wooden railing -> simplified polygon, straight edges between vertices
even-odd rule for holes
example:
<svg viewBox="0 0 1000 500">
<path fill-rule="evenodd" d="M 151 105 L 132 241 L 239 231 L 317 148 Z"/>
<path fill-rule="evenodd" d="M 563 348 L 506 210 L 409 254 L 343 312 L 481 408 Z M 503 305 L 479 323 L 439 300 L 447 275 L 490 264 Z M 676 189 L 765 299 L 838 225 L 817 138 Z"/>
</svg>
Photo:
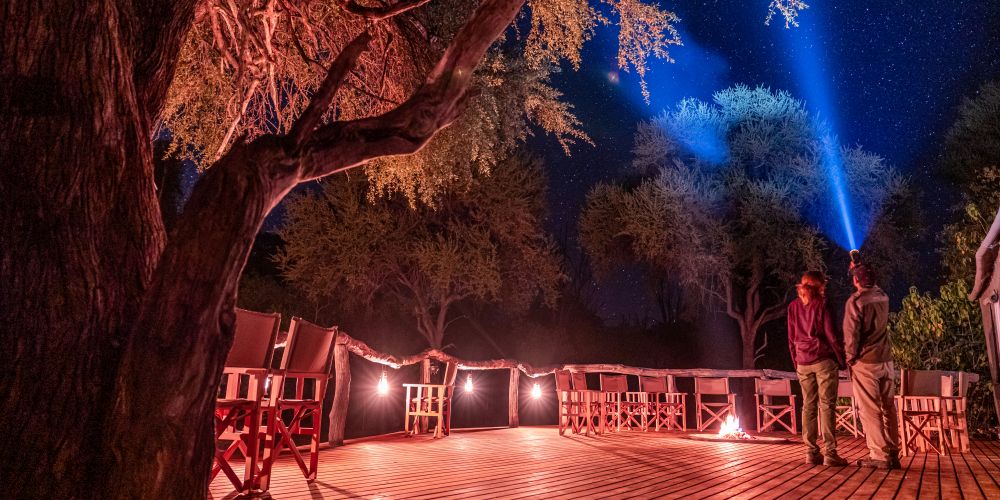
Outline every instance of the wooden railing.
<svg viewBox="0 0 1000 500">
<path fill-rule="evenodd" d="M 459 358 L 433 348 L 409 356 L 399 357 L 378 351 L 363 342 L 340 330 L 335 347 L 335 391 L 330 416 L 330 445 L 341 445 L 344 441 L 351 378 L 349 356 L 353 354 L 371 362 L 396 369 L 422 363 L 426 360 L 457 364 L 459 370 L 510 370 L 508 414 L 509 427 L 519 426 L 518 407 L 519 378 L 521 373 L 533 378 L 552 374 L 557 370 L 587 373 L 612 373 L 639 376 L 712 377 L 743 378 L 797 379 L 795 372 L 766 369 L 709 369 L 703 368 L 681 369 L 659 369 L 635 367 L 618 364 L 575 364 L 536 366 L 513 359 L 499 359 L 472 361 Z M 965 378 L 971 383 L 979 382 L 979 374 L 965 372 Z M 849 376 L 847 371 L 841 371 L 840 376 L 845 379 Z M 960 372 L 946 372 L 956 375 Z"/>
</svg>

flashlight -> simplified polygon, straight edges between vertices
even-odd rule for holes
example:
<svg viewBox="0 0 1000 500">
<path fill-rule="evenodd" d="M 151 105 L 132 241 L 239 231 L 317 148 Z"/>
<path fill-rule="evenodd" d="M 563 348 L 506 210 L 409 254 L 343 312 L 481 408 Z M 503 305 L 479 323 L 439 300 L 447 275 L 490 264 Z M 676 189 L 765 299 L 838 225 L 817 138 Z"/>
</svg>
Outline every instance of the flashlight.
<svg viewBox="0 0 1000 500">
<path fill-rule="evenodd" d="M 849 251 L 851 264 L 849 266 L 848 272 L 848 276 L 853 276 L 853 270 L 861 264 L 861 256 L 860 251 L 856 249 L 853 249 Z"/>
</svg>

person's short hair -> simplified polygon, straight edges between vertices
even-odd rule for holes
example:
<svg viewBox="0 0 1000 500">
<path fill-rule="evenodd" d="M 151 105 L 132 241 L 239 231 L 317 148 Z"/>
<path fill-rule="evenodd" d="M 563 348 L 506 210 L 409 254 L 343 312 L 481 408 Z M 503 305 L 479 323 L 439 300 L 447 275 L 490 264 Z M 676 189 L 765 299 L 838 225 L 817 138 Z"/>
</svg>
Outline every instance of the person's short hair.
<svg viewBox="0 0 1000 500">
<path fill-rule="evenodd" d="M 875 286 L 875 273 L 871 266 L 866 264 L 861 264 L 851 268 L 851 275 L 856 278 L 861 287 L 868 288 Z"/>
</svg>

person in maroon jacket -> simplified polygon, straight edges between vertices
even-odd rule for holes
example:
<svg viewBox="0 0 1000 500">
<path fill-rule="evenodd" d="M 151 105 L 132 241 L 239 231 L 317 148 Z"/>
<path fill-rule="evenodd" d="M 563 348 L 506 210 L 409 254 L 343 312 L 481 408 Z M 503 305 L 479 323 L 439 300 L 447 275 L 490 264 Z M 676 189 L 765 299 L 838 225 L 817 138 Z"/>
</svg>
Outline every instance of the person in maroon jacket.
<svg viewBox="0 0 1000 500">
<path fill-rule="evenodd" d="M 825 297 L 826 276 L 821 272 L 809 271 L 803 275 L 797 287 L 798 297 L 792 301 L 788 307 L 787 322 L 789 347 L 803 395 L 802 421 L 803 425 L 803 440 L 807 447 L 807 463 L 815 465 L 846 466 L 848 462 L 838 455 L 835 431 L 835 411 L 838 388 L 839 369 L 844 365 L 843 346 L 834 327 L 833 318 Z M 822 433 L 824 449 L 821 454 L 817 441 L 818 432 Z"/>
</svg>

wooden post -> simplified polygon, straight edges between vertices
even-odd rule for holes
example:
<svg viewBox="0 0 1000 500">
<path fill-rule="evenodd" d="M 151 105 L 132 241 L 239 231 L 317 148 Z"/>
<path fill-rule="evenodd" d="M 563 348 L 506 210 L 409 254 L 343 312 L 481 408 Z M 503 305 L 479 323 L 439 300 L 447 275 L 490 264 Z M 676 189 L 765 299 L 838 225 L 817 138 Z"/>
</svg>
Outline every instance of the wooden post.
<svg viewBox="0 0 1000 500">
<path fill-rule="evenodd" d="M 421 362 L 421 373 L 420 384 L 431 384 L 431 358 L 424 358 Z M 427 432 L 429 428 L 429 417 L 421 417 L 418 419 L 419 423 L 415 423 L 415 427 L 418 434 Z M 408 400 L 405 404 L 411 404 Z"/>
<path fill-rule="evenodd" d="M 510 428 L 515 428 L 519 427 L 518 403 L 519 403 L 519 380 L 520 370 L 516 368 L 510 368 L 509 387 L 509 414 L 508 418 Z"/>
<path fill-rule="evenodd" d="M 347 336 L 339 332 L 334 348 L 335 391 L 329 417 L 329 436 L 328 441 L 331 446 L 343 446 L 348 410 L 351 378 L 350 365 L 350 354 L 347 348 Z"/>
</svg>

